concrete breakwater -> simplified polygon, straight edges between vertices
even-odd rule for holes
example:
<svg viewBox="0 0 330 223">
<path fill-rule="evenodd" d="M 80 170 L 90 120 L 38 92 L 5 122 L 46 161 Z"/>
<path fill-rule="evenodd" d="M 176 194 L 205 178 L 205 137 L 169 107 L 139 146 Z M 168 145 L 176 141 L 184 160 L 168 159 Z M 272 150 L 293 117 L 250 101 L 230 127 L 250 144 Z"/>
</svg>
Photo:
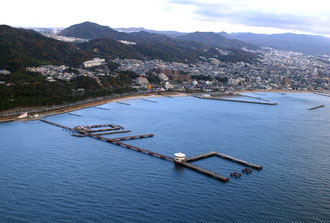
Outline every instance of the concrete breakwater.
<svg viewBox="0 0 330 223">
<path fill-rule="evenodd" d="M 325 105 L 321 105 L 307 109 L 309 110 L 313 110 L 325 107 Z"/>
<path fill-rule="evenodd" d="M 216 100 L 223 101 L 233 102 L 248 103 L 256 104 L 267 105 L 278 105 L 278 103 L 265 102 L 261 102 L 251 101 L 238 100 L 223 98 L 216 97 L 210 96 L 194 96 L 194 97 L 202 99 Z"/>
</svg>

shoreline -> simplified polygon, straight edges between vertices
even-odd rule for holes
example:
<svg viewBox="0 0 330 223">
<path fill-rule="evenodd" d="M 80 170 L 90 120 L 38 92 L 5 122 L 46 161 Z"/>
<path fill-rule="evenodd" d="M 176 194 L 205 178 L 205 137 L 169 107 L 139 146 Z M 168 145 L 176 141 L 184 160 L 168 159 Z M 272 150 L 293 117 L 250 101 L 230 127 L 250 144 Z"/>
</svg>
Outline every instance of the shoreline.
<svg viewBox="0 0 330 223">
<path fill-rule="evenodd" d="M 30 121 L 37 120 L 40 118 L 55 115 L 66 113 L 82 109 L 96 106 L 109 103 L 121 101 L 126 100 L 130 100 L 148 98 L 165 97 L 169 96 L 176 97 L 184 97 L 195 94 L 197 93 L 174 92 L 148 92 L 150 93 L 145 93 L 130 95 L 119 96 L 111 98 L 91 101 L 86 103 L 69 106 L 68 107 L 56 108 L 52 110 L 39 112 L 39 117 L 35 118 L 26 118 L 20 119 L 16 117 L 19 115 L 12 115 L 0 117 L 0 123 L 15 121 Z M 306 91 L 284 90 L 255 90 L 251 91 L 246 90 L 242 91 L 233 91 L 232 93 L 236 94 L 247 93 L 304 93 L 314 93 L 314 91 Z M 325 93 L 329 95 L 330 91 L 323 91 Z M 225 98 L 229 98 L 232 96 L 222 96 Z M 31 112 L 34 113 L 36 112 Z"/>
<path fill-rule="evenodd" d="M 17 115 L 13 115 L 0 117 L 0 123 L 2 123 L 14 121 L 30 121 L 37 120 L 40 118 L 55 115 L 66 113 L 86 108 L 92 107 L 109 103 L 121 101 L 126 100 L 130 100 L 148 98 L 164 97 L 168 96 L 177 97 L 184 97 L 189 95 L 189 94 L 181 92 L 153 92 L 151 93 L 144 93 L 132 95 L 114 97 L 112 98 L 97 100 L 76 105 L 56 109 L 49 111 L 45 111 L 38 113 L 40 117 L 34 118 L 20 118 L 22 119 L 17 118 Z"/>
</svg>

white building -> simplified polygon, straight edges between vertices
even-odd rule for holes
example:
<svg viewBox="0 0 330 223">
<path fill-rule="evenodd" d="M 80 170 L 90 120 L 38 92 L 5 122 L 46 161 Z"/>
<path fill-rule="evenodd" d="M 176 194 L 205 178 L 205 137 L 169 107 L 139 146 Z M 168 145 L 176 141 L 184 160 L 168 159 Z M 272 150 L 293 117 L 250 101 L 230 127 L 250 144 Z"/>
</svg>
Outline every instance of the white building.
<svg viewBox="0 0 330 223">
<path fill-rule="evenodd" d="M 118 41 L 126 45 L 136 45 L 136 43 L 135 42 L 131 42 L 124 40 L 120 40 Z"/>
<path fill-rule="evenodd" d="M 0 74 L 5 74 L 3 75 L 11 74 L 11 72 L 6 70 L 0 70 Z"/>
<path fill-rule="evenodd" d="M 136 84 L 142 85 L 146 85 L 150 83 L 148 82 L 147 78 L 141 76 L 136 79 Z"/>
<path fill-rule="evenodd" d="M 175 153 L 174 156 L 174 161 L 177 163 L 184 162 L 185 160 L 186 155 L 184 153 L 178 152 L 180 153 Z"/>
<path fill-rule="evenodd" d="M 105 60 L 106 59 L 95 58 L 92 60 L 86 61 L 83 63 L 86 68 L 95 66 L 99 66 L 103 64 L 104 64 Z"/>
<path fill-rule="evenodd" d="M 165 82 L 164 87 L 166 90 L 172 89 L 175 87 L 173 85 L 168 82 Z"/>
<path fill-rule="evenodd" d="M 167 81 L 169 79 L 167 75 L 163 73 L 159 73 L 161 74 L 158 74 L 158 77 L 163 81 Z"/>
</svg>

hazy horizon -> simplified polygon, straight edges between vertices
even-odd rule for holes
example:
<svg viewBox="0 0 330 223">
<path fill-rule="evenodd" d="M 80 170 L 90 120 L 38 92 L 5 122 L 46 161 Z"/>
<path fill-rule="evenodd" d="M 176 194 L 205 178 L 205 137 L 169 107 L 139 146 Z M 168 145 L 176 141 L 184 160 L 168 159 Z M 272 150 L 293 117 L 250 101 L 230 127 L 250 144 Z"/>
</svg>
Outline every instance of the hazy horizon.
<svg viewBox="0 0 330 223">
<path fill-rule="evenodd" d="M 245 1 L 239 0 L 234 1 L 222 0 L 209 0 L 205 1 L 197 0 L 158 0 L 154 1 L 142 0 L 138 2 L 129 0 L 115 1 L 96 0 L 93 3 L 85 1 L 67 1 L 61 0 L 54 2 L 47 2 L 47 4 L 40 0 L 33 0 L 28 2 L 20 0 L 14 0 L 3 3 L 2 8 L 4 9 L 0 16 L 0 23 L 16 27 L 39 27 L 45 28 L 52 27 L 65 28 L 78 23 L 89 21 L 108 26 L 112 28 L 123 28 L 142 27 L 148 29 L 162 31 L 195 32 L 195 31 L 208 32 L 219 32 L 223 31 L 228 33 L 237 32 L 245 32 L 269 34 L 282 33 L 291 33 L 320 35 L 330 37 L 330 32 L 328 25 L 330 22 L 330 8 L 327 2 L 322 0 L 316 0 L 312 2 L 273 0 L 267 2 L 258 0 Z"/>
</svg>

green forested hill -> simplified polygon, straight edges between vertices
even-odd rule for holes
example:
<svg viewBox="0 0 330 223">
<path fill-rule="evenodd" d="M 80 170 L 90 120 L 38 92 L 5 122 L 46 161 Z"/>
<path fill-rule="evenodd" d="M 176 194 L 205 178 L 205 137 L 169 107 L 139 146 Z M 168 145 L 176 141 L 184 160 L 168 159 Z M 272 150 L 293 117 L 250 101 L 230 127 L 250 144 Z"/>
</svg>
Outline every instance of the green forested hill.
<svg viewBox="0 0 330 223">
<path fill-rule="evenodd" d="M 45 64 L 64 64 L 74 66 L 79 66 L 84 61 L 92 57 L 87 53 L 80 50 L 75 46 L 69 43 L 62 42 L 57 40 L 45 37 L 34 31 L 14 28 L 4 25 L 0 25 L 0 69 L 6 69 L 12 71 L 14 71 L 27 66 L 35 66 Z"/>
</svg>

